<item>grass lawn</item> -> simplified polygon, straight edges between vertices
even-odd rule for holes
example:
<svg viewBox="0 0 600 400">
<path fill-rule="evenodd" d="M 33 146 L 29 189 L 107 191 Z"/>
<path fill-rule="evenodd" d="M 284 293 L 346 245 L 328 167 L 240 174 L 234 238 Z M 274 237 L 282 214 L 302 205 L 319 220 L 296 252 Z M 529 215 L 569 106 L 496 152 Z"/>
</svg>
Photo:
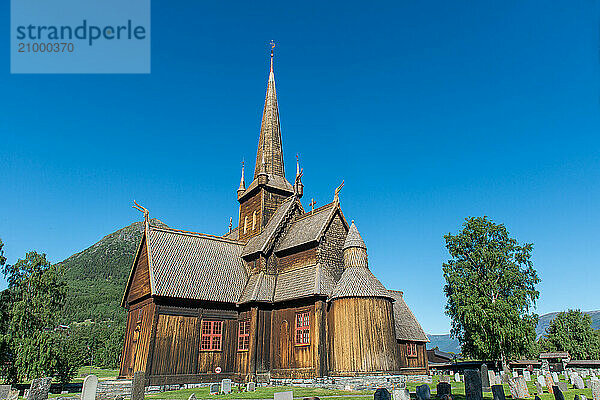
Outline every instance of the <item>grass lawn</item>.
<svg viewBox="0 0 600 400">
<path fill-rule="evenodd" d="M 81 381 L 86 376 L 91 374 L 96 375 L 99 379 L 116 378 L 119 373 L 119 369 L 104 369 L 97 367 L 89 366 L 85 366 L 80 368 L 75 378 L 81 378 Z"/>
</svg>

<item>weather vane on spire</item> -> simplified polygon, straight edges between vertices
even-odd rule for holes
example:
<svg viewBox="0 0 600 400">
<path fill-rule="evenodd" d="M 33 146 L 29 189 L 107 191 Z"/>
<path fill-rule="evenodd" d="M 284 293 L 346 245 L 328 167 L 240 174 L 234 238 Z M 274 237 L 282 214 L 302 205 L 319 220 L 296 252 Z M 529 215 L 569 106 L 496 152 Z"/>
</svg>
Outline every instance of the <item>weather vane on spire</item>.
<svg viewBox="0 0 600 400">
<path fill-rule="evenodd" d="M 273 59 L 274 53 L 273 49 L 274 49 L 276 45 L 274 41 L 272 39 L 269 44 L 270 44 L 271 48 L 271 54 L 270 63 L 271 63 L 270 67 L 270 71 L 273 72 Z"/>
</svg>

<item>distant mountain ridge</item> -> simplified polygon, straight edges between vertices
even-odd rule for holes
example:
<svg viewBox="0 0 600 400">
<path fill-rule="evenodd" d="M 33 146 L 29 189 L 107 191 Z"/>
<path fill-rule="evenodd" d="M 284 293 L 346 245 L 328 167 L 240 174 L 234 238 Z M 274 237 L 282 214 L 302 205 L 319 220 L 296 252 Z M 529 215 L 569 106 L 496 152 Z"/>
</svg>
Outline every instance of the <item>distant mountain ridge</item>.
<svg viewBox="0 0 600 400">
<path fill-rule="evenodd" d="M 457 339 L 453 338 L 448 334 L 442 335 L 427 335 L 431 342 L 427 344 L 427 349 L 431 349 L 438 347 L 441 351 L 459 354 L 461 351 L 460 345 Z M 551 322 L 560 312 L 553 312 L 539 316 L 539 320 L 535 330 L 538 337 L 542 336 L 545 333 Z M 586 311 L 583 313 L 590 315 L 592 322 L 592 329 L 600 329 L 600 310 L 595 311 Z"/>
<path fill-rule="evenodd" d="M 75 254 L 58 264 L 63 272 L 68 288 L 66 303 L 62 316 L 62 323 L 80 322 L 89 319 L 96 321 L 110 320 L 121 321 L 126 313 L 120 308 L 120 303 L 136 252 L 144 230 L 144 222 L 136 222 L 105 236 L 99 241 L 85 250 Z M 158 219 L 151 219 L 150 224 L 154 226 L 168 227 Z"/>
</svg>

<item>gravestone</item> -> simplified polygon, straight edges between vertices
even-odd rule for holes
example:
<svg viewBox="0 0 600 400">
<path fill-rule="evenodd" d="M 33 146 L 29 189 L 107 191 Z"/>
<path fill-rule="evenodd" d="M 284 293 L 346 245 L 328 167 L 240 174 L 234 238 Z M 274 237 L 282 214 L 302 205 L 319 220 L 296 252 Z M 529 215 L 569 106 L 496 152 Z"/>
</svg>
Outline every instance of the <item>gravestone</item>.
<svg viewBox="0 0 600 400">
<path fill-rule="evenodd" d="M 248 382 L 246 385 L 246 391 L 248 392 L 252 392 L 256 390 L 256 386 L 255 382 Z"/>
<path fill-rule="evenodd" d="M 430 388 L 427 384 L 422 384 L 424 385 L 417 386 L 416 389 L 416 395 L 418 400 L 430 400 L 431 397 Z M 379 399 L 374 399 L 377 400 Z"/>
<path fill-rule="evenodd" d="M 374 396 L 374 400 L 391 400 L 391 395 L 389 391 L 385 388 L 379 388 L 375 391 Z"/>
<path fill-rule="evenodd" d="M 522 377 L 514 377 L 509 380 L 509 387 L 511 395 L 514 399 L 521 399 L 530 398 L 526 383 Z"/>
<path fill-rule="evenodd" d="M 578 375 L 574 377 L 574 387 L 577 389 L 585 389 L 585 385 L 582 377 Z"/>
<path fill-rule="evenodd" d="M 10 393 L 12 388 L 11 385 L 0 385 L 0 400 L 3 400 L 8 398 L 9 393 Z"/>
<path fill-rule="evenodd" d="M 24 396 L 22 396 L 26 399 L 28 398 L 29 394 L 29 389 L 25 389 L 24 392 Z"/>
<path fill-rule="evenodd" d="M 215 395 L 219 394 L 220 389 L 220 385 L 218 383 L 214 383 L 209 385 L 209 394 L 211 395 Z"/>
<path fill-rule="evenodd" d="M 436 388 L 436 397 L 440 399 L 447 395 L 451 397 L 452 392 L 451 391 L 451 387 L 450 383 L 444 382 L 439 382 Z"/>
<path fill-rule="evenodd" d="M 222 394 L 227 394 L 231 393 L 232 389 L 232 383 L 231 379 L 223 379 L 221 382 L 221 390 L 220 390 Z M 279 392 L 282 393 L 286 393 L 284 392 Z"/>
<path fill-rule="evenodd" d="M 472 370 L 468 369 L 464 371 L 465 383 L 465 390 L 466 400 L 483 400 L 482 382 L 481 381 L 480 372 L 477 370 Z"/>
<path fill-rule="evenodd" d="M 549 372 L 547 372 L 544 376 L 544 377 L 546 381 L 546 386 L 550 394 L 553 394 L 553 381 L 551 376 Z"/>
<path fill-rule="evenodd" d="M 293 400 L 293 392 L 291 391 L 286 391 L 284 392 L 275 392 L 274 395 L 274 400 Z"/>
<path fill-rule="evenodd" d="M 51 384 L 52 377 L 47 377 L 43 378 L 38 378 L 33 380 L 30 387 L 26 400 L 47 400 Z"/>
<path fill-rule="evenodd" d="M 531 375 L 530 371 L 525 370 L 523 373 L 523 376 L 526 382 L 530 382 L 532 379 L 531 380 Z"/>
<path fill-rule="evenodd" d="M 410 400 L 410 393 L 408 389 L 395 389 L 397 390 L 393 390 L 393 400 Z"/>
<path fill-rule="evenodd" d="M 480 368 L 480 374 L 482 382 L 482 390 L 486 392 L 492 391 L 491 390 L 487 364 L 483 363 Z"/>
<path fill-rule="evenodd" d="M 515 378 L 519 376 L 517 371 L 513 371 L 512 373 L 512 377 Z"/>
<path fill-rule="evenodd" d="M 559 387 L 557 386 L 553 386 L 553 392 L 555 400 L 565 400 L 564 396 Z"/>
<path fill-rule="evenodd" d="M 19 390 L 15 389 L 10 391 L 7 397 L 7 400 L 18 400 L 19 394 Z"/>
<path fill-rule="evenodd" d="M 536 380 L 535 384 L 536 386 L 536 390 L 537 394 L 543 394 L 543 386 L 539 383 L 540 382 Z"/>
<path fill-rule="evenodd" d="M 440 382 L 443 382 L 450 383 L 450 376 L 446 375 L 442 375 L 440 378 Z"/>
<path fill-rule="evenodd" d="M 460 376 L 461 375 L 457 372 L 456 374 L 455 372 L 454 378 L 455 382 L 459 382 L 461 381 Z"/>
<path fill-rule="evenodd" d="M 134 372 L 132 383 L 131 396 L 131 400 L 144 400 L 145 386 L 145 372 L 141 371 Z"/>
<path fill-rule="evenodd" d="M 494 385 L 491 387 L 493 396 L 493 400 L 505 400 L 505 398 L 504 387 L 501 385 Z"/>
<path fill-rule="evenodd" d="M 565 382 L 559 381 L 556 386 L 562 391 L 560 392 L 565 392 L 569 389 L 568 388 L 567 382 Z"/>
<path fill-rule="evenodd" d="M 494 371 L 492 370 L 488 370 L 488 376 L 489 384 L 491 385 L 495 385 L 496 383 L 496 375 Z"/>
<path fill-rule="evenodd" d="M 587 400 L 587 397 L 585 395 L 581 395 L 580 398 L 580 400 Z"/>
<path fill-rule="evenodd" d="M 83 384 L 81 396 L 81 400 L 95 400 L 98 384 L 98 377 L 94 375 L 89 375 L 85 377 Z"/>
<path fill-rule="evenodd" d="M 544 376 L 542 375 L 538 375 L 537 380 L 538 383 L 543 387 L 547 386 L 546 385 L 546 381 Z"/>
<path fill-rule="evenodd" d="M 566 369 L 563 373 L 564 377 L 564 380 L 568 382 L 570 380 L 568 371 Z"/>
<path fill-rule="evenodd" d="M 197 400 L 197 398 L 195 394 L 193 393 L 189 396 L 188 400 Z"/>
<path fill-rule="evenodd" d="M 591 383 L 591 387 L 593 398 L 595 400 L 600 400 L 600 380 L 592 380 Z"/>
<path fill-rule="evenodd" d="M 557 372 L 552 372 L 552 378 L 554 383 L 558 383 L 559 382 L 559 378 Z"/>
</svg>

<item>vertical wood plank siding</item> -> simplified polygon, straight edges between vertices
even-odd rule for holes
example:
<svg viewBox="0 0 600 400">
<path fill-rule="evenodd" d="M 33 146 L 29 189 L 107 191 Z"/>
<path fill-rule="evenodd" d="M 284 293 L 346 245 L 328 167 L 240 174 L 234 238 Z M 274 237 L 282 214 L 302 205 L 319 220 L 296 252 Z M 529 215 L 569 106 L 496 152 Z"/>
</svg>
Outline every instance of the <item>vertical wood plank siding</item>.
<svg viewBox="0 0 600 400">
<path fill-rule="evenodd" d="M 128 377 L 132 377 L 135 372 L 146 370 L 152 324 L 154 317 L 155 306 L 152 302 L 148 301 L 147 302 L 139 303 L 137 307 L 133 307 L 128 311 L 127 318 L 127 323 L 126 336 L 124 340 L 124 348 L 120 370 L 120 376 Z"/>
</svg>

